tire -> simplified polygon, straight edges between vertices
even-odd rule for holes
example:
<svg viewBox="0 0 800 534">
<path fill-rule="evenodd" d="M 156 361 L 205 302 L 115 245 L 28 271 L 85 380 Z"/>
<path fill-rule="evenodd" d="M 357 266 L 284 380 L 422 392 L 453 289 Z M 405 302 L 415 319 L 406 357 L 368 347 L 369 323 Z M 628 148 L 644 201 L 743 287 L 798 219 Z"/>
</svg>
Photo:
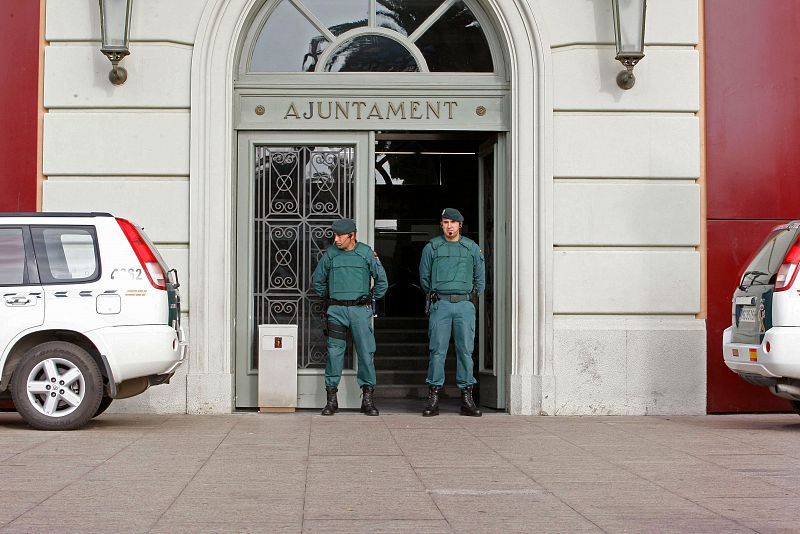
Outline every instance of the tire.
<svg viewBox="0 0 800 534">
<path fill-rule="evenodd" d="M 109 407 L 112 402 L 112 398 L 107 396 L 103 396 L 101 401 L 97 409 L 92 417 L 93 418 L 97 417 L 103 413 Z"/>
<path fill-rule="evenodd" d="M 800 415 L 800 401 L 798 401 L 790 400 L 789 402 L 792 410 L 797 414 Z"/>
<path fill-rule="evenodd" d="M 41 344 L 30 349 L 14 371 L 11 383 L 12 397 L 19 413 L 30 426 L 42 430 L 73 430 L 85 425 L 98 410 L 103 397 L 103 386 L 102 375 L 96 362 L 86 351 L 71 343 L 58 341 Z M 55 385 L 61 386 L 56 390 Z"/>
</svg>

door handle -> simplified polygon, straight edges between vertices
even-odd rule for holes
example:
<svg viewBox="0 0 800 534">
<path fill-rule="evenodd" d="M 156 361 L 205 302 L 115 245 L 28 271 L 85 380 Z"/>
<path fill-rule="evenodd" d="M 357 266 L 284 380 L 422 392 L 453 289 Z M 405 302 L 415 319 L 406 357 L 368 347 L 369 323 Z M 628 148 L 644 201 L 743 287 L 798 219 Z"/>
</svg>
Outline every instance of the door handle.
<svg viewBox="0 0 800 534">
<path fill-rule="evenodd" d="M 30 299 L 24 296 L 16 296 L 14 297 L 6 298 L 6 304 L 13 306 L 24 306 L 30 303 Z"/>
</svg>

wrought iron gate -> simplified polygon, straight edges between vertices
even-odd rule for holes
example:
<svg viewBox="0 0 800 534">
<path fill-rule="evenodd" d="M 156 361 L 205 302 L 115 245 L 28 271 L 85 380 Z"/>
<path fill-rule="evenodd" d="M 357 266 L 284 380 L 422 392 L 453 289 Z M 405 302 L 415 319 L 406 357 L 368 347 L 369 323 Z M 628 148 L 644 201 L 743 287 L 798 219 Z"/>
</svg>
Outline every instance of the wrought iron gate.
<svg viewBox="0 0 800 534">
<path fill-rule="evenodd" d="M 326 341 L 322 334 L 320 322 L 322 303 L 311 288 L 311 276 L 322 254 L 332 241 L 331 223 L 342 217 L 353 217 L 354 206 L 355 150 L 353 146 L 255 146 L 253 236 L 253 320 L 253 324 L 298 324 L 298 365 L 300 369 L 325 367 Z M 254 328 L 250 367 L 255 372 L 258 364 L 257 345 Z M 348 351 L 344 368 L 353 369 L 352 353 Z"/>
</svg>

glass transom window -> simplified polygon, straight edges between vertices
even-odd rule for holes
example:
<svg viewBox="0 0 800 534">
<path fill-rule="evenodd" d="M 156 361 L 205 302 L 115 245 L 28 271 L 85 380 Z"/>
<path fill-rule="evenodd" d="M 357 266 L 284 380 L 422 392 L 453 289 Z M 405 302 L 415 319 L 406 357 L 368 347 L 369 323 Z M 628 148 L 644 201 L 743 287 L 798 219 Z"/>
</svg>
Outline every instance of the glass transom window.
<svg viewBox="0 0 800 534">
<path fill-rule="evenodd" d="M 457 72 L 492 73 L 495 69 L 489 44 L 480 22 L 465 0 L 278 0 L 254 42 L 248 70 L 252 73 L 344 72 Z"/>
</svg>

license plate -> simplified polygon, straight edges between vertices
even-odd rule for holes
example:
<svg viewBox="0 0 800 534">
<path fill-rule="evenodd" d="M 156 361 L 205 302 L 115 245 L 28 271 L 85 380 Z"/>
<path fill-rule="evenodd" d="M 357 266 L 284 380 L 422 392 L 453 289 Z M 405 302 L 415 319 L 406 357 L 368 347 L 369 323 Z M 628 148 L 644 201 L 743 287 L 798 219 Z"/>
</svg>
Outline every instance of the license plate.
<svg viewBox="0 0 800 534">
<path fill-rule="evenodd" d="M 754 323 L 756 318 L 756 307 L 742 307 L 739 319 L 740 322 L 747 322 Z"/>
</svg>

